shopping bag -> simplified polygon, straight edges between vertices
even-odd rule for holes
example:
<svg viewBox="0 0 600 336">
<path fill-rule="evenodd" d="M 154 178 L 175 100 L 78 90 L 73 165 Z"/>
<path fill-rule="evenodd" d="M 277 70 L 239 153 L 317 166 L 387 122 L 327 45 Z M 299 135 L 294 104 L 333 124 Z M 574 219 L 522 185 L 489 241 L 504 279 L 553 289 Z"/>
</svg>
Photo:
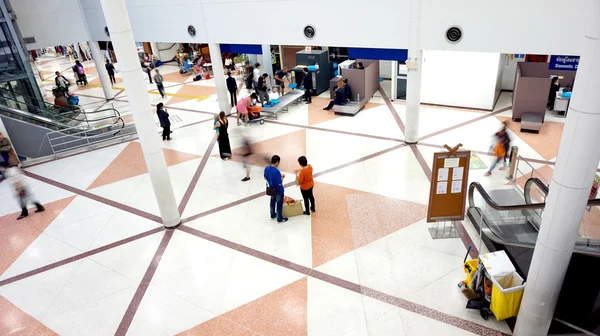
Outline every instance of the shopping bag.
<svg viewBox="0 0 600 336">
<path fill-rule="evenodd" d="M 284 199 L 283 209 L 282 213 L 284 218 L 294 217 L 295 216 L 302 215 L 303 213 L 302 201 L 297 201 L 290 198 L 286 196 Z"/>
</svg>

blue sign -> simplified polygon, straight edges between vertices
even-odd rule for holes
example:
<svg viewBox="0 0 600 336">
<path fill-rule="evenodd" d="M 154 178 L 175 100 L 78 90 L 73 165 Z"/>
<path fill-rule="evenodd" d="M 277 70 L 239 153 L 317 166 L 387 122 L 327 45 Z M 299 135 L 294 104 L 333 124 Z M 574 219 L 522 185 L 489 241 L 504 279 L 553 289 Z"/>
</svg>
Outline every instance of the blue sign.
<svg viewBox="0 0 600 336">
<path fill-rule="evenodd" d="M 549 70 L 560 70 L 575 71 L 577 70 L 580 57 L 578 56 L 553 55 L 552 55 L 550 59 L 549 66 Z"/>
<path fill-rule="evenodd" d="M 404 49 L 395 49 L 373 48 L 354 48 L 348 47 L 348 57 L 357 59 L 359 58 L 363 59 L 380 60 L 405 61 L 408 57 L 408 50 Z"/>
</svg>

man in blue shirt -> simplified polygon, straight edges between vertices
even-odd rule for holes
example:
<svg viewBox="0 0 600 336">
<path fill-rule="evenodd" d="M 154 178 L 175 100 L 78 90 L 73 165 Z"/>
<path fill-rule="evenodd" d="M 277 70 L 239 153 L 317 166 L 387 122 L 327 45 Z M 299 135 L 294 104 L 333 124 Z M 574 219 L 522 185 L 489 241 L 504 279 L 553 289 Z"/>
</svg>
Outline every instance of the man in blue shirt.
<svg viewBox="0 0 600 336">
<path fill-rule="evenodd" d="M 283 180 L 286 176 L 280 172 L 277 167 L 278 167 L 280 162 L 280 158 L 278 155 L 274 155 L 271 159 L 271 165 L 267 166 L 264 171 L 264 177 L 267 182 L 270 188 L 277 188 L 277 196 L 271 196 L 270 205 L 270 211 L 271 219 L 277 218 L 277 222 L 286 222 L 289 218 L 283 218 L 282 213 L 284 194 Z"/>
</svg>

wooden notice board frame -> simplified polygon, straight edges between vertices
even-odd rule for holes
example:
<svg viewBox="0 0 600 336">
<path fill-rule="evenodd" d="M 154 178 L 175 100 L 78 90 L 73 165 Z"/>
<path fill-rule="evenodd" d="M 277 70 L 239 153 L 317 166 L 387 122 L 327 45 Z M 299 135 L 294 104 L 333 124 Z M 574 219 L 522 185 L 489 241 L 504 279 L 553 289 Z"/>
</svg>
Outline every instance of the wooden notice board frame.
<svg viewBox="0 0 600 336">
<path fill-rule="evenodd" d="M 464 220 L 465 213 L 469 168 L 471 152 L 456 150 L 462 145 L 460 144 L 453 148 L 446 146 L 449 150 L 448 152 L 440 152 L 434 153 L 432 169 L 432 176 L 427 216 L 427 222 Z M 455 183 L 453 189 L 453 182 L 459 182 L 457 176 L 453 176 L 455 171 L 460 174 L 460 168 L 462 168 L 462 173 L 459 192 L 455 187 L 459 186 Z"/>
</svg>

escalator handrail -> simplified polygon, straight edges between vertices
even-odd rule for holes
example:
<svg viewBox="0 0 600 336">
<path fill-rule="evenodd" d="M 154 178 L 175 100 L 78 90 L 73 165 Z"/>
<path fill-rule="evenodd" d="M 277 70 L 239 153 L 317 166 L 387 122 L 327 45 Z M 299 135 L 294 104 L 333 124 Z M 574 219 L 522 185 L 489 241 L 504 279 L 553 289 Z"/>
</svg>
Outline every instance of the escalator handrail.
<svg viewBox="0 0 600 336">
<path fill-rule="evenodd" d="M 79 130 L 81 131 L 89 129 L 91 127 L 77 126 L 71 126 L 49 118 L 39 115 L 17 109 L 4 105 L 0 105 L 0 110 L 5 110 L 11 113 L 17 114 L 27 118 L 33 119 L 53 126 L 62 128 L 62 130 Z M 121 119 L 120 114 L 113 116 L 102 118 L 104 119 L 112 119 L 116 118 L 118 120 L 112 124 L 115 124 L 124 119 Z"/>
<path fill-rule="evenodd" d="M 469 205 L 471 207 L 475 207 L 474 194 L 475 189 L 477 190 L 487 204 L 491 207 L 496 210 L 503 211 L 518 210 L 533 209 L 542 209 L 545 207 L 545 203 L 518 204 L 512 205 L 500 205 L 495 202 L 479 182 L 471 182 L 468 193 Z"/>
<path fill-rule="evenodd" d="M 498 204 L 491 198 L 487 192 L 479 182 L 472 182 L 469 187 L 468 197 L 469 199 L 469 207 L 475 207 L 474 196 L 474 191 L 476 188 L 486 203 L 491 207 L 496 210 L 503 211 L 518 210 L 535 209 L 543 209 L 547 203 L 533 203 L 525 204 L 503 205 Z M 587 201 L 587 206 L 600 206 L 600 198 L 593 199 Z"/>
<path fill-rule="evenodd" d="M 543 183 L 540 179 L 535 177 L 530 177 L 526 182 L 524 186 L 524 195 L 525 201 L 528 205 L 532 203 L 530 194 L 532 185 L 535 184 L 546 197 L 548 195 L 549 189 L 547 185 Z"/>
<path fill-rule="evenodd" d="M 98 122 L 114 118 L 120 118 L 120 112 L 114 108 L 111 107 L 99 110 L 98 111 L 86 112 L 82 109 L 80 113 L 84 115 L 83 119 L 76 118 L 64 115 L 60 115 L 60 112 L 49 109 L 44 109 L 34 105 L 29 104 L 25 102 L 19 101 L 9 97 L 3 97 L 2 99 L 6 100 L 10 100 L 47 113 L 51 114 L 53 118 L 67 119 L 71 121 L 85 122 L 90 123 Z M 0 106 L 3 106 L 9 109 L 14 113 L 18 113 L 12 111 L 20 111 L 22 114 L 35 119 L 41 115 L 30 113 L 30 112 L 12 108 L 12 107 L 0 104 Z M 101 113 L 107 111 L 113 112 L 116 115 L 102 117 L 95 119 L 91 119 L 86 117 L 87 115 L 92 114 Z M 62 126 L 67 127 L 66 123 L 44 117 L 41 118 L 48 120 L 53 120 L 53 122 Z M 57 105 L 51 105 L 54 107 Z"/>
<path fill-rule="evenodd" d="M 33 100 L 42 103 L 46 108 L 42 109 L 47 112 L 55 113 L 54 109 L 61 108 L 54 104 L 36 98 L 28 95 L 20 94 L 20 96 L 26 97 L 30 100 Z M 81 113 L 87 115 L 105 112 L 108 111 L 119 112 L 112 107 L 110 107 L 94 111 L 87 112 L 82 108 L 80 106 Z M 4 96 L 0 99 L 8 100 L 31 107 L 36 109 L 40 109 L 40 107 L 35 105 L 30 104 L 26 102 L 19 101 L 13 97 L 6 97 Z M 85 119 L 87 120 L 82 120 L 74 118 L 64 117 L 66 116 L 59 116 L 62 118 L 68 118 L 72 120 L 83 122 L 85 121 L 89 122 L 93 122 L 102 120 L 104 119 L 93 120 Z M 0 87 L 0 91 L 5 91 L 10 92 L 10 91 Z"/>
</svg>

